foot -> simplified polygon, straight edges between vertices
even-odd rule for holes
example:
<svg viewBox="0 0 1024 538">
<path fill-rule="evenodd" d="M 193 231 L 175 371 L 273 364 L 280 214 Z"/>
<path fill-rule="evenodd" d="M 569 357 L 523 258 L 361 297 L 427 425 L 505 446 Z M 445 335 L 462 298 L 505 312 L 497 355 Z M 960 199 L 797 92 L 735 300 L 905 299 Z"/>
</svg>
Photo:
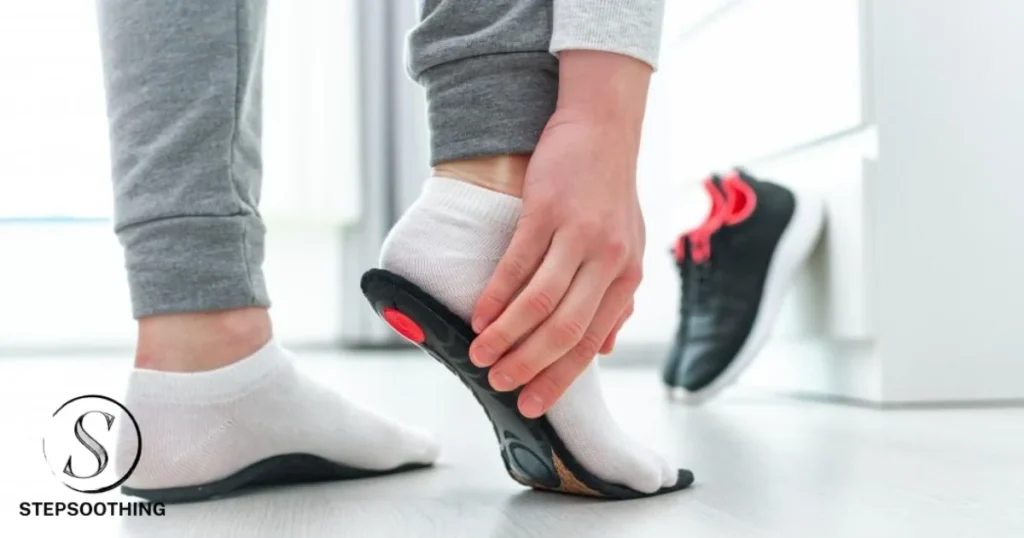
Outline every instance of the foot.
<svg viewBox="0 0 1024 538">
<path fill-rule="evenodd" d="M 454 179 L 430 178 L 420 197 L 394 227 L 384 244 L 381 262 L 382 268 L 409 281 L 464 321 L 469 320 L 476 301 L 508 246 L 517 221 L 521 203 L 518 198 Z M 625 433 L 612 417 L 601 391 L 598 367 L 596 361 L 573 384 L 544 417 L 572 457 L 590 473 L 604 481 L 647 494 L 675 486 L 681 474 L 676 468 Z M 408 333 L 420 331 L 402 319 L 393 319 L 391 324 Z"/>
<path fill-rule="evenodd" d="M 705 182 L 705 187 L 712 200 L 712 209 L 703 225 L 680 236 L 674 251 L 682 282 L 681 319 L 675 342 L 664 368 L 663 379 L 668 386 L 682 388 L 688 401 L 695 403 L 706 401 L 734 382 L 749 365 L 765 344 L 786 292 L 815 246 L 823 221 L 822 202 L 812 195 L 793 191 L 776 184 L 759 180 L 741 171 L 733 171 L 723 179 L 714 177 Z"/>
<path fill-rule="evenodd" d="M 296 370 L 291 355 L 272 339 L 250 356 L 215 369 L 196 372 L 171 372 L 137 368 L 131 374 L 125 406 L 138 421 L 143 448 L 137 468 L 124 485 L 123 492 L 155 501 L 174 502 L 196 501 L 231 494 L 248 487 L 366 477 L 431 465 L 438 455 L 438 445 L 432 438 L 361 407 Z M 138 450 L 134 429 L 122 429 L 118 445 L 118 465 L 130 464 Z"/>
</svg>

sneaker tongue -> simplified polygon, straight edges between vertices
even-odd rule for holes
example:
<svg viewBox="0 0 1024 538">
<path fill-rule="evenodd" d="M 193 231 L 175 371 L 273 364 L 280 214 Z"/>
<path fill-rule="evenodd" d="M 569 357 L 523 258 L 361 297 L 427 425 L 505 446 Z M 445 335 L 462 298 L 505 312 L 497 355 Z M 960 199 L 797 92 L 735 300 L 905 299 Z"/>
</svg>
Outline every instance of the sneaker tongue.
<svg viewBox="0 0 1024 538">
<path fill-rule="evenodd" d="M 724 222 L 728 225 L 735 225 L 747 219 L 753 211 L 756 204 L 756 195 L 751 186 L 751 181 L 756 181 L 739 168 L 727 174 L 722 182 L 722 188 L 725 196 Z"/>
</svg>

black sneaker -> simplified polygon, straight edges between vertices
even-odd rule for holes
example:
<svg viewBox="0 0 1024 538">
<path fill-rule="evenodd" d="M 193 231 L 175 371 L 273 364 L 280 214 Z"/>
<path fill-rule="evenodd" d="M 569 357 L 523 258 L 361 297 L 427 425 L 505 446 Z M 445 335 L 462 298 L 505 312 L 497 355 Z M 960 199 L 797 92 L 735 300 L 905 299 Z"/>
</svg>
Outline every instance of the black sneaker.
<svg viewBox="0 0 1024 538">
<path fill-rule="evenodd" d="M 787 290 L 815 246 L 823 223 L 823 207 L 819 198 L 803 193 L 797 193 L 774 183 L 758 180 L 739 169 L 722 178 L 712 177 L 704 183 L 712 201 L 712 210 L 701 226 L 680 236 L 673 251 L 682 281 L 681 317 L 674 345 L 664 367 L 663 380 L 670 387 L 682 389 L 687 400 L 697 403 L 705 401 L 733 383 L 763 347 Z"/>
</svg>

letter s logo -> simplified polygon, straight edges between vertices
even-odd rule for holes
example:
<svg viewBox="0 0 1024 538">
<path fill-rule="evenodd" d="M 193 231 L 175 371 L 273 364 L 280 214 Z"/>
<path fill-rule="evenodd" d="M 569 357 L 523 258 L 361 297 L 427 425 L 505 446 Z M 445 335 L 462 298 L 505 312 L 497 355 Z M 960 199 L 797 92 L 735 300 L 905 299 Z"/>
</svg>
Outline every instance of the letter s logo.
<svg viewBox="0 0 1024 538">
<path fill-rule="evenodd" d="M 102 473 L 107 467 L 109 460 L 107 452 L 103 445 L 90 435 L 85 429 L 84 424 L 84 420 L 88 415 L 93 413 L 101 415 L 105 420 L 108 432 L 112 430 L 115 417 L 109 413 L 102 411 L 89 411 L 79 417 L 75 423 L 74 430 L 75 436 L 80 443 L 96 458 L 98 464 L 97 469 L 94 473 L 83 476 L 76 475 L 73 471 L 72 464 L 72 457 L 70 454 L 63 470 L 65 474 L 73 478 L 82 479 L 94 478 Z"/>
<path fill-rule="evenodd" d="M 55 477 L 70 489 L 84 493 L 101 493 L 118 487 L 128 479 L 138 464 L 142 449 L 141 433 L 135 419 L 123 405 L 108 397 L 97 395 L 88 395 L 75 398 L 65 403 L 54 413 L 43 439 L 43 454 Z M 118 447 L 113 466 L 108 448 Z"/>
</svg>

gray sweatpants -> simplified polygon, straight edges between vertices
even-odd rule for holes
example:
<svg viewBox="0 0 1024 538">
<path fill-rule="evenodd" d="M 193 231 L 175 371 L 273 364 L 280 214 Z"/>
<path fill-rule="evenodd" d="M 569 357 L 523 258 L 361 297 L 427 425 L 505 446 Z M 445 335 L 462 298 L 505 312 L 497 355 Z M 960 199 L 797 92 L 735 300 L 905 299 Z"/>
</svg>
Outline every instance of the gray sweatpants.
<svg viewBox="0 0 1024 538">
<path fill-rule="evenodd" d="M 115 202 L 115 228 L 123 247 L 135 317 L 269 305 L 262 269 L 265 229 L 258 210 L 261 179 L 261 82 L 266 0 L 98 0 L 111 144 Z M 664 0 L 421 0 L 421 23 L 409 35 L 409 73 L 427 89 L 432 162 L 531 151 L 556 103 L 558 63 L 552 52 L 572 48 L 600 49 L 631 55 L 654 65 Z"/>
</svg>

